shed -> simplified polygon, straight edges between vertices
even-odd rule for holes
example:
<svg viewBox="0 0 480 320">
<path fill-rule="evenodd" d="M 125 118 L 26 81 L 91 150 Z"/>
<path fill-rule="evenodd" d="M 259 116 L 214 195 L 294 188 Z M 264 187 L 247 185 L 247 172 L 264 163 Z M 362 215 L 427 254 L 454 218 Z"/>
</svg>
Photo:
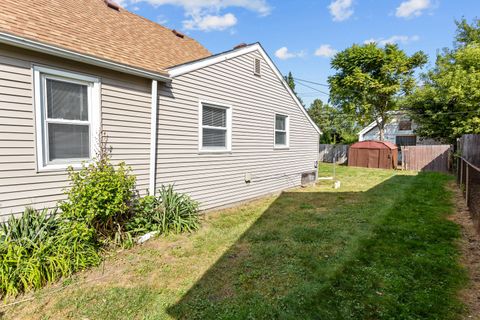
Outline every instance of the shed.
<svg viewBox="0 0 480 320">
<path fill-rule="evenodd" d="M 358 142 L 350 146 L 349 150 L 348 161 L 349 166 L 365 167 L 370 168 L 395 169 L 397 167 L 398 155 L 398 150 L 396 145 L 390 142 L 369 140 L 370 141 L 364 141 Z"/>
</svg>

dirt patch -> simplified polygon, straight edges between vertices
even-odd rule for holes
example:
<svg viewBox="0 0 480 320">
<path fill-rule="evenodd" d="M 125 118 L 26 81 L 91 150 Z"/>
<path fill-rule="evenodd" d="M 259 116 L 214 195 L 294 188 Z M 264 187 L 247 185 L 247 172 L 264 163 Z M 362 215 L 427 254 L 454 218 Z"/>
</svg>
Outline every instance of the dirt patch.
<svg viewBox="0 0 480 320">
<path fill-rule="evenodd" d="M 480 235 L 477 233 L 469 211 L 461 192 L 453 182 L 448 186 L 454 193 L 455 206 L 456 208 L 455 213 L 449 218 L 453 221 L 457 223 L 461 226 L 462 238 L 460 241 L 460 246 L 462 254 L 461 263 L 467 270 L 470 280 L 468 286 L 459 293 L 463 302 L 464 302 L 468 309 L 462 319 L 480 319 Z"/>
</svg>

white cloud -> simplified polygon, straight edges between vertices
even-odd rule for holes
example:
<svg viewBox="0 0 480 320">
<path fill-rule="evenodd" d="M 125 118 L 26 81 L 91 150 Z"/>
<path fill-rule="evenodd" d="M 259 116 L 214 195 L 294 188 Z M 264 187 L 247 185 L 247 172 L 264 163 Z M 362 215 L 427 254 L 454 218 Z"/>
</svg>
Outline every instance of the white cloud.
<svg viewBox="0 0 480 320">
<path fill-rule="evenodd" d="M 338 51 L 334 49 L 328 44 L 323 44 L 315 51 L 315 55 L 318 56 L 323 57 L 327 57 L 329 58 L 334 56 L 337 52 Z"/>
<path fill-rule="evenodd" d="M 210 31 L 215 30 L 221 31 L 236 25 L 237 19 L 234 14 L 228 13 L 224 15 L 195 15 L 189 20 L 183 21 L 183 25 L 185 29 L 192 30 Z"/>
<path fill-rule="evenodd" d="M 420 16 L 423 12 L 423 11 L 432 7 L 432 4 L 430 0 L 408 0 L 403 2 L 396 8 L 396 12 L 395 14 L 397 17 L 408 18 L 416 16 Z"/>
<path fill-rule="evenodd" d="M 255 12 L 262 16 L 269 15 L 272 9 L 266 0 L 121 0 L 132 3 L 145 2 L 155 6 L 170 5 L 182 7 L 184 9 L 186 18 L 183 22 L 184 28 L 190 30 L 200 30 L 204 31 L 223 30 L 230 28 L 237 24 L 238 20 L 232 13 L 228 13 L 222 14 L 221 11 L 230 7 L 236 7 L 241 8 Z"/>
<path fill-rule="evenodd" d="M 417 41 L 421 38 L 417 35 L 410 36 L 402 35 L 394 35 L 388 38 L 376 38 L 378 39 L 372 38 L 365 41 L 364 42 L 365 44 L 372 43 L 376 43 L 382 46 L 386 45 L 387 44 L 408 44 Z"/>
<path fill-rule="evenodd" d="M 114 2 L 120 6 L 120 7 L 125 8 L 128 4 L 128 0 L 115 0 Z"/>
<path fill-rule="evenodd" d="M 294 52 L 290 52 L 287 47 L 282 47 L 275 51 L 275 56 L 280 59 L 282 60 L 286 60 L 292 58 L 300 57 L 304 57 L 305 56 L 305 52 L 304 51 Z"/>
<path fill-rule="evenodd" d="M 159 15 L 157 18 L 157 23 L 163 25 L 165 25 L 168 21 L 168 19 L 163 15 Z"/>
<path fill-rule="evenodd" d="M 155 6 L 170 5 L 174 5 L 183 7 L 187 13 L 199 12 L 205 10 L 211 12 L 216 12 L 229 7 L 238 7 L 259 13 L 261 15 L 268 15 L 272 8 L 268 4 L 266 0 L 129 0 L 132 2 L 146 2 Z"/>
<path fill-rule="evenodd" d="M 343 21 L 348 19 L 354 12 L 352 8 L 353 4 L 353 0 L 334 0 L 336 1 L 332 1 L 328 7 L 331 15 L 332 15 L 334 21 Z"/>
</svg>

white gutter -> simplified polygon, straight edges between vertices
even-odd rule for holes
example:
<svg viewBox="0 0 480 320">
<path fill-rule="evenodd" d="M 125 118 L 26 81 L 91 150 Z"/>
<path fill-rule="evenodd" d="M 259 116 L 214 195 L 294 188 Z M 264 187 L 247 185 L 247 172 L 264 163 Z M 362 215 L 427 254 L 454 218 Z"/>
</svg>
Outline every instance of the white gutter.
<svg viewBox="0 0 480 320">
<path fill-rule="evenodd" d="M 157 81 L 152 79 L 151 92 L 151 124 L 150 147 L 150 160 L 149 183 L 149 195 L 155 195 L 156 183 L 156 164 L 157 142 L 157 120 L 158 100 L 158 96 Z"/>
<path fill-rule="evenodd" d="M 73 51 L 65 49 L 20 37 L 1 32 L 0 33 L 0 43 L 2 43 L 31 50 L 56 56 L 101 67 L 133 75 L 165 82 L 170 81 L 170 77 L 156 73 L 107 60 L 98 58 Z"/>
</svg>

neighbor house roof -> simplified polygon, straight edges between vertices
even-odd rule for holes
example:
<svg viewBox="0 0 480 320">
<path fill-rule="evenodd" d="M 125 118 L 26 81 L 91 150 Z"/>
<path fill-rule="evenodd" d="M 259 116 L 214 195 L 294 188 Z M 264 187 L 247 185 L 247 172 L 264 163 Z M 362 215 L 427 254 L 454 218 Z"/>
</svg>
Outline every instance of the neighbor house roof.
<svg viewBox="0 0 480 320">
<path fill-rule="evenodd" d="M 122 8 L 116 9 L 109 5 L 103 0 L 36 0 L 30 1 L 0 0 L 0 33 L 15 36 L 79 53 L 128 66 L 167 75 L 167 67 L 210 56 L 210 52 L 198 42 L 187 36 L 180 34 L 140 16 L 132 13 Z"/>
<path fill-rule="evenodd" d="M 371 131 L 371 130 L 377 126 L 377 122 L 376 121 L 372 121 L 372 122 L 362 129 L 358 134 L 361 139 L 362 137 L 362 136 Z M 403 115 L 407 112 L 400 110 L 398 111 L 390 111 L 389 114 L 393 116 Z M 380 117 L 378 120 L 380 121 Z"/>
</svg>

